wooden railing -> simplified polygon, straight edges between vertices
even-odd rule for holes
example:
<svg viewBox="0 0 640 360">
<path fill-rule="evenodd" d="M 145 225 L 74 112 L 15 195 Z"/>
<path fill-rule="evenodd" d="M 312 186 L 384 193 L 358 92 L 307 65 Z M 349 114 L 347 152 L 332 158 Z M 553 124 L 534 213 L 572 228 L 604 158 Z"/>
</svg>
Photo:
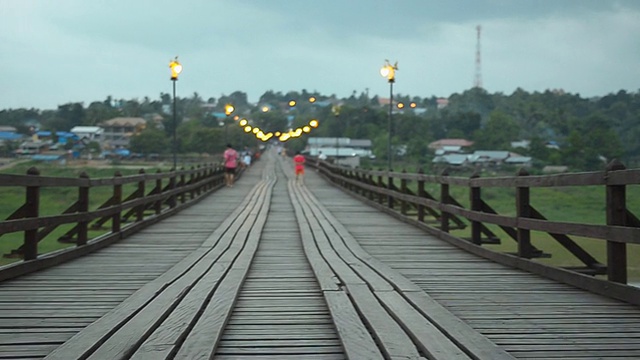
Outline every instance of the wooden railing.
<svg viewBox="0 0 640 360">
<path fill-rule="evenodd" d="M 112 178 L 102 178 L 92 179 L 84 172 L 77 178 L 48 177 L 41 176 L 37 168 L 30 168 L 25 175 L 0 174 L 0 186 L 24 189 L 25 201 L 10 215 L 0 223 L 0 241 L 4 241 L 1 236 L 12 233 L 23 233 L 23 243 L 4 257 L 21 257 L 24 261 L 6 265 L 0 268 L 0 281 L 59 263 L 85 254 L 108 245 L 193 204 L 209 193 L 223 186 L 224 182 L 224 168 L 216 164 L 208 164 L 178 171 L 146 173 L 142 168 L 137 175 L 123 176 L 117 171 Z M 43 216 L 40 204 L 41 190 L 53 187 L 63 187 L 77 189 L 77 197 L 62 200 L 71 204 L 60 214 Z M 73 243 L 77 246 L 45 254 L 39 254 L 39 243 L 64 225 L 71 228 L 56 239 L 61 242 Z M 94 209 L 90 209 L 92 191 L 106 187 L 112 189 L 107 199 Z M 89 230 L 101 230 L 99 235 L 92 239 Z M 129 189 L 129 195 L 125 194 L 125 189 Z"/>
<path fill-rule="evenodd" d="M 477 173 L 468 178 L 450 176 L 446 170 L 439 175 L 360 169 L 334 165 L 309 159 L 308 164 L 318 168 L 321 174 L 333 182 L 373 205 L 405 221 L 418 226 L 437 236 L 469 251 L 499 262 L 531 271 L 586 289 L 635 303 L 640 304 L 640 293 L 637 288 L 626 285 L 628 269 L 627 258 L 627 244 L 640 244 L 640 219 L 626 207 L 626 192 L 628 185 L 640 185 L 640 169 L 628 170 L 620 163 L 614 160 L 605 171 L 538 176 L 531 176 L 523 169 L 512 177 L 480 178 Z M 531 202 L 531 189 L 543 187 L 568 187 L 572 186 L 601 186 L 605 188 L 606 197 L 603 204 L 605 224 L 588 224 L 548 220 Z M 553 256 L 532 245 L 531 231 L 545 233 L 575 257 L 583 266 L 553 267 L 531 259 Z M 513 193 L 513 215 L 499 214 L 483 197 L 483 191 L 489 188 L 502 188 Z M 573 238 L 595 239 L 606 243 L 606 265 L 600 262 Z M 504 239 L 515 240 L 517 252 L 513 253 L 503 253 L 488 249 L 482 244 L 498 244 Z M 452 196 L 451 187 L 464 188 L 468 199 L 466 208 Z M 426 187 L 437 188 L 440 194 L 431 194 Z M 499 237 L 492 229 L 505 232 Z M 600 275 L 606 275 L 606 280 Z"/>
</svg>

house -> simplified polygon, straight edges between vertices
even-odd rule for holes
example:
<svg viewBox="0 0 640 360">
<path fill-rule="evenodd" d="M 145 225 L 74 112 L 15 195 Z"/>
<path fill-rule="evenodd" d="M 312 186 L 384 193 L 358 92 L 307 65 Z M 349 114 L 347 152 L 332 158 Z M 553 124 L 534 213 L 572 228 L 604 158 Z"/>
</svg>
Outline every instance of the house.
<svg viewBox="0 0 640 360">
<path fill-rule="evenodd" d="M 23 135 L 22 134 L 18 134 L 14 132 L 10 132 L 0 131 L 0 147 L 4 146 L 6 142 L 17 141 L 22 139 Z"/>
<path fill-rule="evenodd" d="M 510 151 L 503 151 L 483 150 L 479 150 L 472 153 L 469 157 L 470 162 L 475 164 L 482 165 L 498 165 L 504 162 L 510 155 Z"/>
<path fill-rule="evenodd" d="M 17 131 L 17 129 L 15 127 L 11 126 L 4 126 L 0 125 L 0 133 L 16 133 Z"/>
<path fill-rule="evenodd" d="M 101 126 L 104 130 L 103 135 L 103 147 L 110 149 L 127 148 L 129 145 L 131 136 L 139 134 L 146 126 L 146 121 L 144 118 L 130 117 L 118 117 L 106 121 L 101 124 Z"/>
<path fill-rule="evenodd" d="M 517 155 L 515 156 L 509 156 L 505 161 L 504 159 L 504 163 L 510 165 L 526 167 L 530 167 L 532 164 L 532 158 L 530 157 Z"/>
<path fill-rule="evenodd" d="M 0 131 L 0 142 L 5 141 L 10 141 L 19 140 L 23 138 L 24 137 L 22 134 L 18 134 L 14 132 L 10 132 Z"/>
<path fill-rule="evenodd" d="M 101 143 L 104 131 L 101 127 L 93 126 L 75 126 L 69 131 L 74 134 L 81 140 L 92 142 L 96 142 Z"/>
<path fill-rule="evenodd" d="M 469 165 L 469 154 L 443 154 L 445 155 L 435 156 L 432 162 L 438 164 L 445 164 L 458 167 Z"/>
<path fill-rule="evenodd" d="M 38 141 L 29 140 L 21 143 L 18 149 L 13 152 L 18 156 L 27 155 L 32 155 L 39 154 L 49 149 L 50 143 L 49 141 L 36 140 Z"/>
<path fill-rule="evenodd" d="M 441 139 L 430 143 L 428 146 L 429 149 L 436 150 L 451 146 L 459 147 L 461 151 L 463 148 L 472 146 L 474 142 L 464 139 Z"/>
<path fill-rule="evenodd" d="M 518 148 L 528 149 L 530 146 L 531 141 L 529 140 L 522 140 L 518 141 L 515 141 L 511 142 L 511 147 L 515 149 Z"/>
<path fill-rule="evenodd" d="M 335 138 L 315 137 L 310 137 L 308 140 L 307 149 L 309 156 L 317 156 L 320 151 L 327 156 L 336 157 L 350 157 L 354 156 L 361 157 L 373 157 L 372 150 L 371 151 L 372 144 L 371 140 L 365 139 Z"/>
<path fill-rule="evenodd" d="M 436 98 L 437 108 L 438 109 L 442 109 L 448 106 L 449 100 L 445 98 L 438 98 L 437 100 Z"/>
<path fill-rule="evenodd" d="M 460 146 L 453 146 L 445 145 L 447 146 L 443 146 L 435 151 L 435 155 L 442 155 L 454 153 L 462 153 L 462 147 Z"/>
</svg>

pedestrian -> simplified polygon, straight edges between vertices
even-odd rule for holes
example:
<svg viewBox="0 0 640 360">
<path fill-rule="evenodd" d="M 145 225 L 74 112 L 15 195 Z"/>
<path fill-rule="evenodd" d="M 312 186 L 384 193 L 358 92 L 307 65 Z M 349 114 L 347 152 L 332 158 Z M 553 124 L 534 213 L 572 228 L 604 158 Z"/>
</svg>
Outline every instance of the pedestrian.
<svg viewBox="0 0 640 360">
<path fill-rule="evenodd" d="M 234 183 L 235 174 L 238 163 L 238 158 L 239 156 L 237 152 L 232 146 L 231 144 L 227 144 L 227 148 L 223 155 L 224 159 L 225 175 L 225 182 L 227 187 L 232 187 Z"/>
<path fill-rule="evenodd" d="M 317 158 L 316 167 L 316 171 L 318 171 L 320 167 L 320 163 L 326 161 L 327 157 L 326 154 L 322 153 L 320 150 Z"/>
<path fill-rule="evenodd" d="M 249 167 L 251 165 L 252 159 L 252 152 L 245 148 L 246 150 L 244 153 L 242 162 L 243 162 L 245 167 Z"/>
<path fill-rule="evenodd" d="M 298 151 L 294 157 L 293 156 L 294 168 L 297 183 L 301 183 L 302 182 L 304 173 L 304 169 L 305 157 Z"/>
</svg>

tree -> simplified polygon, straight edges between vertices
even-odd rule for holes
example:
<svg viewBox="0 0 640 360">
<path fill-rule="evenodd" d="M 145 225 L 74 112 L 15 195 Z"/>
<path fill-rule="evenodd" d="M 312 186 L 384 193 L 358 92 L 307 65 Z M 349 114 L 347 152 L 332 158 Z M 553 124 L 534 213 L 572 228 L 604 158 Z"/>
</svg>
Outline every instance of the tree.
<svg viewBox="0 0 640 360">
<path fill-rule="evenodd" d="M 148 127 L 138 135 L 131 137 L 130 146 L 130 150 L 137 153 L 149 154 L 152 153 L 167 153 L 172 151 L 171 142 L 168 136 L 162 131 L 152 127 Z"/>
<path fill-rule="evenodd" d="M 509 150 L 511 141 L 517 140 L 520 133 L 520 127 L 512 118 L 501 112 L 496 111 L 491 113 L 485 127 L 477 131 L 475 137 L 475 142 L 474 147 L 478 149 L 503 150 Z"/>
<path fill-rule="evenodd" d="M 96 101 L 92 102 L 86 110 L 86 119 L 85 124 L 91 126 L 98 125 L 104 121 L 116 117 L 118 113 L 114 108 L 105 104 L 105 102 Z"/>
</svg>

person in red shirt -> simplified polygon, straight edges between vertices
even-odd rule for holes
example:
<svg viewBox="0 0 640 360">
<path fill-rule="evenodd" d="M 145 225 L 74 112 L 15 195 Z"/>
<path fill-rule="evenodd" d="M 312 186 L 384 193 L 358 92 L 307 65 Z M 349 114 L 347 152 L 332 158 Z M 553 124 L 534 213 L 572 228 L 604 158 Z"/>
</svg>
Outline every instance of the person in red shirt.
<svg viewBox="0 0 640 360">
<path fill-rule="evenodd" d="M 297 183 L 298 182 L 301 182 L 304 174 L 304 169 L 305 157 L 299 152 L 298 151 L 294 157 L 293 156 L 294 168 Z"/>
<path fill-rule="evenodd" d="M 236 150 L 234 150 L 231 144 L 227 144 L 227 148 L 223 154 L 224 160 L 225 174 L 225 178 L 226 186 L 231 187 L 233 186 L 235 176 L 235 172 L 238 165 L 238 158 L 239 156 Z"/>
</svg>

